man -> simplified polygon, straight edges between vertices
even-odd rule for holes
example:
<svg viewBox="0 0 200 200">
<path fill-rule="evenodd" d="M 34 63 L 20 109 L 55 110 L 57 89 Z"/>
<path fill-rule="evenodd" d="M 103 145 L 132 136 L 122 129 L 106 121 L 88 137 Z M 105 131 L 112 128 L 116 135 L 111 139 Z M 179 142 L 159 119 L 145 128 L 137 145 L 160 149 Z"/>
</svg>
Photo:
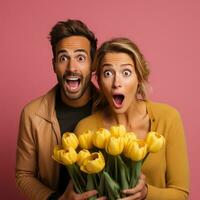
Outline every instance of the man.
<svg viewBox="0 0 200 200">
<path fill-rule="evenodd" d="M 91 64 L 96 50 L 97 40 L 92 32 L 81 21 L 75 20 L 69 20 L 62 22 L 58 22 L 52 29 L 50 33 L 50 38 L 53 54 L 53 68 L 58 80 L 58 84 L 46 94 L 26 105 L 21 114 L 18 139 L 16 161 L 16 182 L 21 191 L 30 199 L 36 200 L 57 199 L 63 200 L 66 199 L 86 199 L 96 194 L 95 190 L 79 194 L 74 192 L 72 182 L 69 183 L 69 177 L 64 167 L 61 167 L 51 158 L 54 146 L 61 143 L 61 137 L 63 133 L 73 131 L 78 121 L 91 114 L 92 107 L 91 94 Z"/>
</svg>

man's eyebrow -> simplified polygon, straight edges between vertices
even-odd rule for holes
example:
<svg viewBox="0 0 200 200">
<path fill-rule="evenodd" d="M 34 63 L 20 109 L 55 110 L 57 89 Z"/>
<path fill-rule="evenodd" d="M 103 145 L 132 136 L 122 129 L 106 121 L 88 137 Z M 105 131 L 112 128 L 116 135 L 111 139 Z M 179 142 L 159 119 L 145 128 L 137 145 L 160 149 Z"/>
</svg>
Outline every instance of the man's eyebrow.
<svg viewBox="0 0 200 200">
<path fill-rule="evenodd" d="M 84 49 L 77 49 L 73 52 L 83 52 L 87 54 L 88 56 L 88 52 Z"/>
<path fill-rule="evenodd" d="M 68 52 L 67 51 L 63 49 L 64 50 L 60 50 L 57 52 L 57 56 L 58 55 L 62 53 L 67 53 L 68 55 Z"/>
<path fill-rule="evenodd" d="M 84 49 L 77 49 L 73 52 L 77 53 L 78 52 L 82 52 L 87 54 L 88 56 L 88 52 Z M 62 49 L 58 51 L 57 54 L 58 55 L 62 53 L 67 53 L 68 55 L 68 51 L 64 49 Z"/>
</svg>

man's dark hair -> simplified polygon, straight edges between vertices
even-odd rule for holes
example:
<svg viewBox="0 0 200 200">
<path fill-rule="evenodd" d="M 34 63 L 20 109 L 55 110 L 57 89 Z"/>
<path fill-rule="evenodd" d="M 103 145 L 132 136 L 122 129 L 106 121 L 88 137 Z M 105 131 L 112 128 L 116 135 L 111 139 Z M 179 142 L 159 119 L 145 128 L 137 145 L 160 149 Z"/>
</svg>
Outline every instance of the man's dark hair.
<svg viewBox="0 0 200 200">
<path fill-rule="evenodd" d="M 88 28 L 84 23 L 79 20 L 74 20 L 70 19 L 66 21 L 61 21 L 59 22 L 54 26 L 49 34 L 49 38 L 51 43 L 54 59 L 55 57 L 55 51 L 57 43 L 64 38 L 72 36 L 82 36 L 87 38 L 90 42 L 91 47 L 90 52 L 91 60 L 93 61 L 97 46 L 97 40 L 95 37 L 94 33 L 88 29 Z"/>
</svg>

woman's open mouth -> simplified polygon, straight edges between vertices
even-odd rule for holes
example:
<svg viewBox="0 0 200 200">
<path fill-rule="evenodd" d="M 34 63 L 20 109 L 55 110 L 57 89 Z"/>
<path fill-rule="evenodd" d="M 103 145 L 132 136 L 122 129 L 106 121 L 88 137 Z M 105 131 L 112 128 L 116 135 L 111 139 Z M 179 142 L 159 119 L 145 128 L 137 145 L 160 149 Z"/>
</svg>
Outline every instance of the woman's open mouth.
<svg viewBox="0 0 200 200">
<path fill-rule="evenodd" d="M 113 98 L 114 106 L 117 108 L 121 108 L 124 100 L 124 95 L 120 94 L 115 94 L 114 96 L 113 94 Z"/>
</svg>

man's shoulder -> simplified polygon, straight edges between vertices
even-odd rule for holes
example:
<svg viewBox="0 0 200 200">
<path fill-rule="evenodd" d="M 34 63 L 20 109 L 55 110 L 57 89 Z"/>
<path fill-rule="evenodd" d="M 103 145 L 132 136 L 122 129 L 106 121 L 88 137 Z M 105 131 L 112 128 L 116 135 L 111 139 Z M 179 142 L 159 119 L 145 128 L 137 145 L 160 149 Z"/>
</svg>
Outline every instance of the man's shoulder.
<svg viewBox="0 0 200 200">
<path fill-rule="evenodd" d="M 41 95 L 43 96 L 40 96 L 34 99 L 29 102 L 24 106 L 23 110 L 30 113 L 36 111 L 39 107 L 45 96 L 46 95 Z"/>
<path fill-rule="evenodd" d="M 55 99 L 55 94 L 54 96 L 55 91 L 55 87 L 53 87 L 53 88 L 49 90 L 49 91 L 42 95 L 34 99 L 29 102 L 24 106 L 22 111 L 26 113 L 32 115 L 30 114 L 35 114 L 40 108 L 41 104 L 47 104 L 48 102 L 48 101 L 52 100 L 52 102 L 54 97 Z"/>
</svg>

